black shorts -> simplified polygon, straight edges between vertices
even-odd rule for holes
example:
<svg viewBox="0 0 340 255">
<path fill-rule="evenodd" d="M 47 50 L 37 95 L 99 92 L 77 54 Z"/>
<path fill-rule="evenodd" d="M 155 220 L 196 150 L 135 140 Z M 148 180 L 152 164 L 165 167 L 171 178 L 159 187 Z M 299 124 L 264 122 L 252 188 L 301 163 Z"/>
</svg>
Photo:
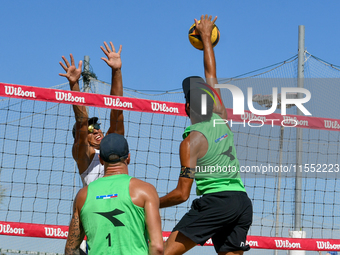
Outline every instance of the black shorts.
<svg viewBox="0 0 340 255">
<path fill-rule="evenodd" d="M 173 230 L 174 231 L 178 231 L 198 244 L 203 245 L 211 237 L 216 251 L 217 252 L 225 252 L 241 250 L 246 251 L 250 249 L 249 245 L 246 245 L 246 239 L 247 233 L 252 222 L 252 217 L 253 213 L 252 208 L 252 203 L 245 192 L 231 191 L 225 191 L 203 195 L 201 198 L 195 199 L 192 203 L 191 209 L 187 212 Z"/>
</svg>

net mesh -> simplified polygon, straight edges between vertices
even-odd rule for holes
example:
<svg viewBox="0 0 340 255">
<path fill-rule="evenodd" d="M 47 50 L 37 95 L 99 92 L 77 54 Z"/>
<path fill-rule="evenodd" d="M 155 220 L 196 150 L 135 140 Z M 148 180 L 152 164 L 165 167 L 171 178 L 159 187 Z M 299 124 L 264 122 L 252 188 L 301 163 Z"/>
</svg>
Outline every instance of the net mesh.
<svg viewBox="0 0 340 255">
<path fill-rule="evenodd" d="M 46 102 L 2 97 L 0 101 L 0 200 L 0 219 L 4 221 L 61 225 L 68 225 L 71 217 L 72 202 L 77 192 L 82 186 L 77 168 L 71 154 L 73 139 L 71 130 L 75 121 L 72 106 L 68 104 Z M 154 185 L 161 197 L 176 187 L 180 169 L 179 148 L 183 131 L 190 123 L 188 117 L 133 111 L 124 111 L 125 131 L 131 154 L 130 174 Z M 282 177 L 253 172 L 251 175 L 241 174 L 248 194 L 253 203 L 254 215 L 253 223 L 248 235 L 269 236 L 288 236 L 289 230 L 294 230 L 295 196 L 295 180 L 293 175 Z M 233 129 L 237 154 L 241 166 L 282 165 L 287 166 L 296 164 L 296 129 L 266 125 L 260 128 L 253 128 L 236 124 Z M 340 186 L 339 180 L 331 175 L 321 178 L 302 178 L 302 230 L 306 231 L 308 238 L 325 238 L 340 239 L 340 201 L 336 193 Z M 339 109 L 337 97 L 339 90 L 336 80 L 340 75 L 338 69 L 306 53 L 305 70 L 305 86 L 315 97 L 306 105 L 315 117 L 339 118 Z M 340 132 L 304 128 L 303 133 L 303 164 L 340 164 Z M 289 60 L 256 73 L 231 79 L 220 79 L 220 83 L 231 83 L 238 86 L 246 93 L 245 88 L 250 86 L 254 88 L 254 93 L 271 94 L 271 86 L 281 87 L 279 78 L 295 83 L 297 75 L 297 58 L 293 57 Z M 45 252 L 63 252 L 64 240 L 52 243 L 44 240 L 39 247 L 26 238 L 0 236 L 0 248 L 30 250 L 40 249 Z M 190 198 L 185 203 L 161 210 L 161 214 L 163 230 L 170 231 L 190 207 L 192 200 L 196 198 L 194 185 Z M 153 94 L 126 89 L 123 96 L 135 98 L 184 103 L 183 92 Z M 102 130 L 108 130 L 110 113 L 109 109 L 88 106 L 89 116 L 99 116 Z M 109 95 L 110 84 L 91 78 L 90 93 Z M 232 108 L 232 100 L 227 91 L 221 90 L 223 100 L 228 108 Z M 65 83 L 53 88 L 69 91 L 69 85 Z M 287 109 L 287 114 L 296 114 L 296 108 Z M 308 82 L 308 78 L 313 78 L 313 82 Z M 278 197 L 278 186 L 280 193 Z"/>
</svg>

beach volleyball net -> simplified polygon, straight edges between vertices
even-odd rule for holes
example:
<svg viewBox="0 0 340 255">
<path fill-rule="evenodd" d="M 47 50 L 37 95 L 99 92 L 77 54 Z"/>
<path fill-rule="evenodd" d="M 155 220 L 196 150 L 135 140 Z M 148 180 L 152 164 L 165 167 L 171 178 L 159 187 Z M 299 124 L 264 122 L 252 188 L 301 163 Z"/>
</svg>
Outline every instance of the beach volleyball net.
<svg viewBox="0 0 340 255">
<path fill-rule="evenodd" d="M 88 107 L 89 117 L 98 116 L 102 131 L 109 129 L 110 108 L 124 110 L 125 135 L 129 144 L 131 156 L 129 174 L 154 185 L 161 197 L 176 187 L 180 170 L 179 147 L 184 129 L 191 124 L 184 110 L 184 94 L 180 91 L 153 94 L 124 89 L 124 97 L 109 96 L 110 84 L 91 78 L 89 93 L 69 91 L 69 85 L 65 83 L 48 89 L 11 84 L 0 83 L 0 241 L 0 252 L 11 254 L 16 252 L 33 251 L 49 254 L 62 253 L 71 217 L 73 199 L 82 185 L 71 151 L 73 143 L 72 128 L 75 122 L 72 104 L 82 104 Z M 296 106 L 288 107 L 286 117 L 280 114 L 281 106 L 271 115 L 263 117 L 252 114 L 247 108 L 243 115 L 233 115 L 233 101 L 229 91 L 221 89 L 223 100 L 228 110 L 229 122 L 234 135 L 236 149 L 241 168 L 241 175 L 248 194 L 253 203 L 253 223 L 249 232 L 248 243 L 252 248 L 251 253 L 267 253 L 272 251 L 260 249 L 329 251 L 340 251 L 340 201 L 337 193 L 340 187 L 339 175 L 340 153 L 340 127 L 338 98 L 340 73 L 337 67 L 331 66 L 307 53 L 306 58 L 304 87 L 311 92 L 312 98 L 305 106 L 313 116 L 296 116 Z M 255 108 L 263 110 L 271 107 L 273 100 L 272 87 L 277 87 L 280 93 L 282 87 L 296 87 L 296 72 L 297 58 L 293 58 L 251 76 L 231 79 L 219 79 L 220 83 L 237 85 L 247 97 L 247 87 L 253 87 L 252 101 Z M 165 240 L 174 226 L 190 208 L 192 200 L 197 197 L 193 186 L 189 200 L 174 207 L 160 209 Z M 212 248 L 198 247 L 200 254 L 215 252 Z M 296 145 L 299 138 L 302 143 L 302 151 L 298 150 Z M 301 229 L 295 229 L 296 219 L 300 220 Z M 297 138 L 297 129 L 303 130 L 302 137 Z M 297 164 L 297 154 L 302 158 L 301 165 Z M 300 171 L 300 178 L 296 180 L 296 173 Z M 296 216 L 296 206 L 301 208 Z M 296 181 L 301 182 L 297 190 Z M 210 239 L 206 245 L 211 246 Z"/>
</svg>

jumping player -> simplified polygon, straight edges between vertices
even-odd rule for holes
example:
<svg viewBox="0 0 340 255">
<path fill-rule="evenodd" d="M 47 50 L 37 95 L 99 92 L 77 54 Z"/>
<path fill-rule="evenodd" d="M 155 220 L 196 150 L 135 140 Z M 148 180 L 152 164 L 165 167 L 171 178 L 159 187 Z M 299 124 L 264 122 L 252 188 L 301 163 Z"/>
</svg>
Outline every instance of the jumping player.
<svg viewBox="0 0 340 255">
<path fill-rule="evenodd" d="M 190 118 L 192 125 L 185 130 L 180 148 L 180 154 L 181 170 L 177 186 L 173 191 L 160 198 L 160 207 L 167 207 L 179 204 L 185 201 L 189 198 L 194 178 L 197 186 L 197 194 L 203 196 L 193 201 L 191 208 L 174 228 L 165 245 L 165 254 L 183 254 L 198 244 L 202 245 L 211 237 L 216 251 L 219 255 L 226 254 L 241 254 L 249 249 L 246 240 L 247 233 L 252 221 L 252 204 L 247 195 L 239 173 L 239 162 L 236 154 L 232 132 L 227 124 L 214 125 L 214 119 L 221 123 L 227 118 L 227 113 L 224 105 L 220 98 L 220 90 L 213 87 L 217 82 L 215 57 L 211 41 L 211 33 L 217 17 L 214 18 L 202 15 L 200 23 L 195 19 L 196 27 L 201 37 L 203 43 L 204 67 L 207 85 L 201 77 L 189 77 L 183 80 L 183 89 L 186 100 L 186 113 Z M 205 113 L 201 110 L 205 106 Z"/>
</svg>

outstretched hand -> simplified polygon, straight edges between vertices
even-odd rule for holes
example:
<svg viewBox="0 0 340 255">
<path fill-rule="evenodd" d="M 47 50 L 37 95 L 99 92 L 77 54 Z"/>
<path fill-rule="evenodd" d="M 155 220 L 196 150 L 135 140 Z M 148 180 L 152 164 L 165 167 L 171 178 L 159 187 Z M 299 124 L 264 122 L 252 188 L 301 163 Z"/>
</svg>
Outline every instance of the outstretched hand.
<svg viewBox="0 0 340 255">
<path fill-rule="evenodd" d="M 108 58 L 102 57 L 101 59 L 105 61 L 112 69 L 116 70 L 121 68 L 122 66 L 122 62 L 120 56 L 122 50 L 122 46 L 121 44 L 119 50 L 117 53 L 114 46 L 112 42 L 110 42 L 111 48 L 110 48 L 106 42 L 104 42 L 105 48 L 102 46 L 100 46 L 100 47 L 106 56 Z"/>
<path fill-rule="evenodd" d="M 82 69 L 82 61 L 79 61 L 78 68 L 76 68 L 73 56 L 74 55 L 70 54 L 71 64 L 71 66 L 67 59 L 63 56 L 62 57 L 63 61 L 64 59 L 65 64 L 60 61 L 59 63 L 66 72 L 67 73 L 59 73 L 59 75 L 67 78 L 70 84 L 70 85 L 74 85 L 79 79 L 81 75 Z M 65 65 L 66 63 L 66 67 Z"/>
<path fill-rule="evenodd" d="M 200 22 L 196 19 L 194 19 L 196 25 L 196 29 L 202 37 L 206 36 L 210 38 L 211 37 L 211 33 L 213 29 L 215 21 L 217 20 L 217 15 L 212 21 L 212 16 L 209 16 L 209 18 L 207 14 L 205 16 L 203 15 L 202 14 Z"/>
</svg>

